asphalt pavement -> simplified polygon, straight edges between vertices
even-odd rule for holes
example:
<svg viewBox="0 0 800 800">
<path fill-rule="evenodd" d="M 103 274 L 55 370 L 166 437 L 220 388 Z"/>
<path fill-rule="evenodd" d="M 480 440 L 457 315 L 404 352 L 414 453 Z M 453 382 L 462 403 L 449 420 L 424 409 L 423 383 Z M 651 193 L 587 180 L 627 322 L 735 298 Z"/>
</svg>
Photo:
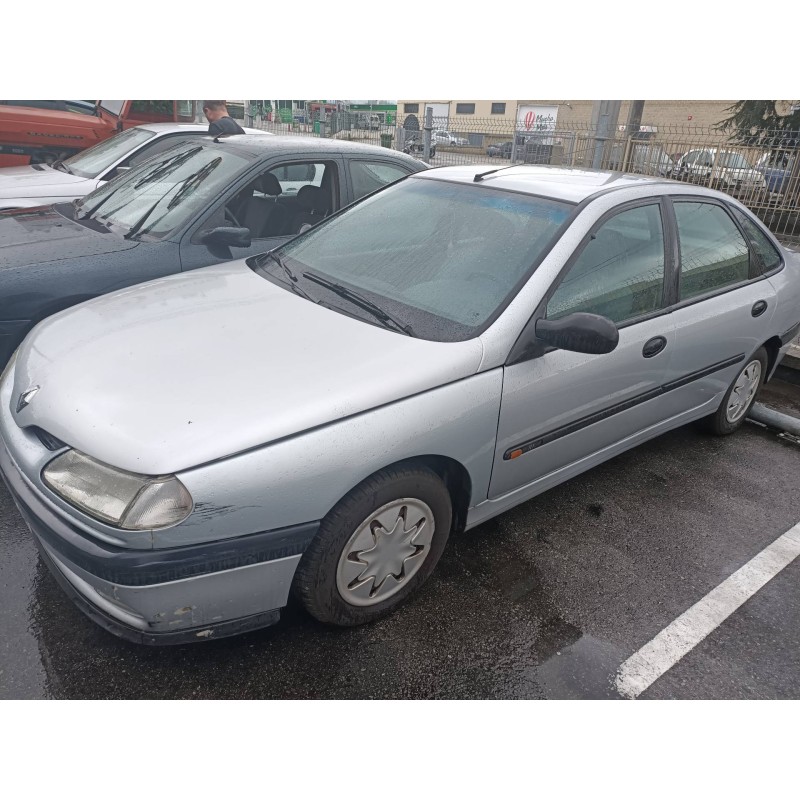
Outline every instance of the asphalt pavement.
<svg viewBox="0 0 800 800">
<path fill-rule="evenodd" d="M 385 621 L 352 630 L 322 626 L 292 605 L 275 627 L 227 640 L 169 648 L 148 648 L 118 640 L 81 616 L 39 561 L 28 533 L 5 489 L 0 487 L 0 698 L 619 698 L 614 678 L 621 664 L 690 607 L 800 520 L 800 445 L 750 422 L 732 437 L 714 438 L 690 425 L 657 438 L 473 530 L 452 538 L 436 572 L 418 597 Z M 643 698 L 800 698 L 800 558 L 777 575 L 639 696 Z M 800 407 L 800 386 L 776 382 L 762 399 L 791 414 Z"/>
</svg>

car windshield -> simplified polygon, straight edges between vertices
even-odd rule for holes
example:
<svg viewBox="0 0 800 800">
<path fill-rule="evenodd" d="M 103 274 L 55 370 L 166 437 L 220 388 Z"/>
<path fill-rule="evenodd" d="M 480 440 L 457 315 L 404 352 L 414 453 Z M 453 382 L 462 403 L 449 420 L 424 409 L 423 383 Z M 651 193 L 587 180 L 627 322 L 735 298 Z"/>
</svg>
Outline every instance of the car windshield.
<svg viewBox="0 0 800 800">
<path fill-rule="evenodd" d="M 248 160 L 221 147 L 194 143 L 182 143 L 145 162 L 139 167 L 92 192 L 76 205 L 78 218 L 87 216 L 123 233 L 128 237 L 155 240 L 164 238 L 187 222 L 234 181 Z"/>
<path fill-rule="evenodd" d="M 752 167 L 741 154 L 733 152 L 724 152 L 719 154 L 718 161 L 719 166 L 735 169 L 752 169 Z"/>
<path fill-rule="evenodd" d="M 459 341 L 474 337 L 497 316 L 527 279 L 547 246 L 562 232 L 572 212 L 572 204 L 494 189 L 484 184 L 461 184 L 409 177 L 355 205 L 276 250 L 277 260 L 265 254 L 250 261 L 252 267 L 318 300 L 374 323 L 375 309 L 365 313 L 364 306 L 342 297 L 342 290 L 357 294 L 391 318 L 393 326 L 418 337 L 438 341 Z M 320 288 L 320 276 L 329 288 Z M 335 284 L 339 292 L 330 291 L 330 283 Z"/>
<path fill-rule="evenodd" d="M 156 135 L 152 132 L 141 128 L 131 128 L 71 157 L 63 162 L 69 172 L 80 177 L 92 179 L 97 177 L 111 166 L 149 139 Z"/>
</svg>

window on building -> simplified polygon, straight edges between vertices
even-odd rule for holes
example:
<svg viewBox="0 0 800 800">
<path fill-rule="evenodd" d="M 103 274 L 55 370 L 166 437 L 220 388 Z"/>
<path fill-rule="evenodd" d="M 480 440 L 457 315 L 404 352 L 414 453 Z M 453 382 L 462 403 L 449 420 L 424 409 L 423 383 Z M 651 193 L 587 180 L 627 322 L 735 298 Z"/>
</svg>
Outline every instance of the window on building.
<svg viewBox="0 0 800 800">
<path fill-rule="evenodd" d="M 497 102 L 491 104 L 491 114 L 505 114 L 506 110 L 506 103 L 501 103 Z"/>
<path fill-rule="evenodd" d="M 404 113 L 408 114 L 412 113 L 416 114 L 419 113 L 419 103 L 404 103 Z"/>
<path fill-rule="evenodd" d="M 456 103 L 456 114 L 475 114 L 475 103 Z"/>
</svg>

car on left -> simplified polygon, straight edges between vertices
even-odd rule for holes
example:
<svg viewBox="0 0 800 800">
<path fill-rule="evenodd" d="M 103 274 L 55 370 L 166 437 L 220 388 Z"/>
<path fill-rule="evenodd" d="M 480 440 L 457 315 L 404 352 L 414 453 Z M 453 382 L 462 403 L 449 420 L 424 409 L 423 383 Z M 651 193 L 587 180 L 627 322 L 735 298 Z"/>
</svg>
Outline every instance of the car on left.
<svg viewBox="0 0 800 800">
<path fill-rule="evenodd" d="M 189 123 L 152 123 L 131 128 L 67 159 L 55 161 L 52 165 L 42 163 L 12 167 L 0 168 L 0 210 L 32 207 L 69 201 L 81 198 L 111 179 L 190 137 L 207 135 L 208 125 Z M 245 128 L 246 134 L 273 135 L 257 129 Z"/>
<path fill-rule="evenodd" d="M 416 158 L 384 148 L 321 138 L 241 135 L 215 139 L 200 137 L 173 146 L 78 200 L 34 208 L 0 212 L 0 366 L 4 365 L 29 330 L 44 318 L 83 301 L 148 280 L 229 260 L 268 251 L 357 199 L 427 166 Z"/>
</svg>

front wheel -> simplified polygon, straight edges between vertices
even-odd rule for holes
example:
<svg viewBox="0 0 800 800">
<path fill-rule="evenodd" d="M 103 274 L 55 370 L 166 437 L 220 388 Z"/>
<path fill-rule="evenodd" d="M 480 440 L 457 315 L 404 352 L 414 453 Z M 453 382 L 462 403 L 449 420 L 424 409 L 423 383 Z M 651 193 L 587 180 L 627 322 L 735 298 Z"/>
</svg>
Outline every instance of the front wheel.
<svg viewBox="0 0 800 800">
<path fill-rule="evenodd" d="M 765 379 L 768 365 L 767 351 L 762 347 L 750 358 L 736 377 L 726 393 L 720 406 L 716 412 L 704 420 L 708 429 L 716 435 L 728 435 L 738 429 L 743 423 Z"/>
<path fill-rule="evenodd" d="M 317 535 L 302 557 L 293 581 L 293 591 L 316 620 L 344 626 L 352 626 L 373 621 L 390 613 L 421 586 L 432 572 L 446 545 L 452 521 L 452 507 L 449 493 L 439 476 L 425 466 L 387 468 L 364 481 L 345 496 L 324 518 Z"/>
</svg>

